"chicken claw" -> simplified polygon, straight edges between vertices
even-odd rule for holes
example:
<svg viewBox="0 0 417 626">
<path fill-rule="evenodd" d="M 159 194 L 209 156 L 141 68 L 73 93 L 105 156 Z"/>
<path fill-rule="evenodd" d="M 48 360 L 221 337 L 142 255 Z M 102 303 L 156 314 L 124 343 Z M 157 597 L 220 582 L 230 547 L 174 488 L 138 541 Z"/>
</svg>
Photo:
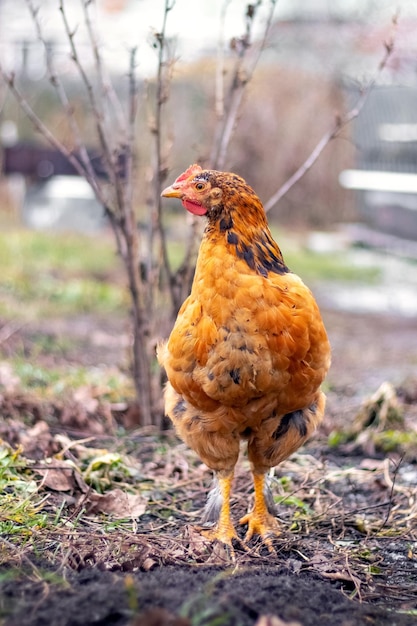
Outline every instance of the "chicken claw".
<svg viewBox="0 0 417 626">
<path fill-rule="evenodd" d="M 210 541 L 213 542 L 217 541 L 227 547 L 231 555 L 234 555 L 233 541 L 235 541 L 242 545 L 242 543 L 236 532 L 232 523 L 228 524 L 220 524 L 216 527 L 212 529 L 203 529 L 200 531 L 203 536 Z"/>
<path fill-rule="evenodd" d="M 266 512 L 264 514 L 260 515 L 254 511 L 252 511 L 241 518 L 238 522 L 242 525 L 248 524 L 248 529 L 244 539 L 245 544 L 255 535 L 260 535 L 264 544 L 267 546 L 270 552 L 275 552 L 272 542 L 273 537 L 279 536 L 280 533 L 278 521 L 270 513 Z"/>
<path fill-rule="evenodd" d="M 255 500 L 253 510 L 244 516 L 239 520 L 239 524 L 243 525 L 248 524 L 248 529 L 244 540 L 246 544 L 255 534 L 260 535 L 264 543 L 270 552 L 275 552 L 272 541 L 273 537 L 279 536 L 280 532 L 279 524 L 276 518 L 269 512 L 267 502 L 265 496 L 265 476 L 262 474 L 254 474 Z"/>
</svg>

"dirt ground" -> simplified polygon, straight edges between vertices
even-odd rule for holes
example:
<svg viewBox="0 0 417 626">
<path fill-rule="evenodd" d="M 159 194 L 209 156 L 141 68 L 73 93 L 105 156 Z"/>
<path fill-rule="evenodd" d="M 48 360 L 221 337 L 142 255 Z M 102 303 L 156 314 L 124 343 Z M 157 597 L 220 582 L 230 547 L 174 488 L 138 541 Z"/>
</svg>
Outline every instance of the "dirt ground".
<svg viewBox="0 0 417 626">
<path fill-rule="evenodd" d="M 169 432 L 160 437 L 149 431 L 133 430 L 123 440 L 131 455 L 140 462 L 145 483 L 158 475 L 161 482 L 153 484 L 145 512 L 132 524 L 113 528 L 88 516 L 82 518 L 75 532 L 73 525 L 56 530 L 43 529 L 43 549 L 13 550 L 10 537 L 3 537 L 0 548 L 12 550 L 13 558 L 3 561 L 0 577 L 0 623 L 6 626 L 107 626 L 279 626 L 283 624 L 294 626 L 410 626 L 417 621 L 417 548 L 416 459 L 410 451 L 404 456 L 397 450 L 384 454 L 371 437 L 341 442 L 335 447 L 328 446 L 330 434 L 351 424 L 365 400 L 387 381 L 394 385 L 407 418 L 416 422 L 417 395 L 412 378 L 417 368 L 417 320 L 408 318 L 323 311 L 333 348 L 333 364 L 328 383 L 328 408 L 325 422 L 316 437 L 301 451 L 278 468 L 271 482 L 274 493 L 281 494 L 286 479 L 291 480 L 291 493 L 278 506 L 278 516 L 282 524 L 282 537 L 275 541 L 276 554 L 269 554 L 265 547 L 253 541 L 247 553 L 237 547 L 233 563 L 221 549 L 202 540 L 196 529 L 211 475 Z M 104 327 L 99 338 L 89 330 L 88 318 L 73 323 L 74 342 L 87 358 L 109 362 L 110 351 L 117 364 L 126 347 L 123 327 Z M 235 520 L 246 511 L 253 492 L 244 457 L 237 471 L 231 512 Z M 71 520 L 80 512 L 79 502 L 66 495 Z M 57 509 L 64 500 L 58 492 L 49 499 L 48 506 Z M 13 428 L 4 426 L 1 435 L 11 441 L 18 436 Z M 21 330 L 28 345 L 32 332 L 46 332 L 41 327 Z M 50 334 L 69 330 L 48 323 Z"/>
</svg>

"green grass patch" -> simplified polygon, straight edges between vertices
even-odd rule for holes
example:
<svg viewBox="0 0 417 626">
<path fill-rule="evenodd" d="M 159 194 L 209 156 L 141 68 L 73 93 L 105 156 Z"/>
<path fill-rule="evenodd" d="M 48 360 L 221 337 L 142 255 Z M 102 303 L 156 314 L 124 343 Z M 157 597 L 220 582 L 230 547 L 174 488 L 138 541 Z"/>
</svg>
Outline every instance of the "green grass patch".
<svg viewBox="0 0 417 626">
<path fill-rule="evenodd" d="M 41 511 L 43 504 L 38 494 L 38 487 L 27 467 L 27 462 L 21 455 L 21 451 L 13 449 L 5 443 L 0 442 L 0 535 L 5 536 L 18 535 L 23 538 L 32 536 L 33 531 L 46 527 L 47 521 L 47 515 Z"/>
<path fill-rule="evenodd" d="M 101 314 L 126 313 L 129 306 L 129 296 L 125 287 L 124 270 L 116 254 L 112 236 L 104 234 L 92 238 L 78 234 L 44 233 L 22 230 L 0 233 L 0 263 L 2 270 L 0 277 L 0 318 L 23 320 L 37 318 L 97 313 Z M 305 249 L 294 240 L 285 235 L 277 235 L 277 241 L 282 241 L 285 259 L 290 269 L 307 281 L 324 280 L 376 282 L 381 274 L 377 267 L 361 267 L 353 265 L 343 252 L 319 254 Z M 169 241 L 169 254 L 173 267 L 177 267 L 182 263 L 185 248 L 184 241 L 175 240 L 173 236 Z"/>
<path fill-rule="evenodd" d="M 94 237 L 89 237 L 73 233 L 48 233 L 26 230 L 16 230 L 16 231 L 0 233 L 0 262 L 3 270 L 7 272 L 19 271 L 46 272 L 51 270 L 68 272 L 99 273 L 105 273 L 117 266 L 119 262 L 115 254 L 112 238 L 101 235 Z"/>
<path fill-rule="evenodd" d="M 381 275 L 379 267 L 364 267 L 352 265 L 346 258 L 346 255 L 342 253 L 317 253 L 301 248 L 296 251 L 291 250 L 285 254 L 285 261 L 289 268 L 306 280 L 327 280 L 347 282 L 351 282 L 355 281 L 369 284 L 373 284 L 377 282 Z"/>
<path fill-rule="evenodd" d="M 14 375 L 19 379 L 19 391 L 24 392 L 29 392 L 39 398 L 46 399 L 53 399 L 68 394 L 72 395 L 75 390 L 83 389 L 86 397 L 96 398 L 106 402 L 118 402 L 131 399 L 134 393 L 131 377 L 116 368 L 102 367 L 88 367 L 72 365 L 50 368 L 41 366 L 20 357 L 15 357 L 9 361 Z"/>
<path fill-rule="evenodd" d="M 127 310 L 128 302 L 127 293 L 120 278 L 121 270 L 120 262 L 116 255 L 111 237 L 103 236 L 93 238 L 75 234 L 49 234 L 30 231 L 20 230 L 0 233 L 0 262 L 2 269 L 0 280 L 0 315 L 6 318 L 21 319 L 90 313 L 108 313 Z"/>
</svg>

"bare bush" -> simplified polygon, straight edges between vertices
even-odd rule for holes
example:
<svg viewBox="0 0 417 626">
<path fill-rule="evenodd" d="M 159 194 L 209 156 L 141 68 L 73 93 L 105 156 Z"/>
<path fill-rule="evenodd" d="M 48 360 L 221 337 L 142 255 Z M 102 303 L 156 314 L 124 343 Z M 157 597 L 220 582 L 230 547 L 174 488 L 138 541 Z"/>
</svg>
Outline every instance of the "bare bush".
<svg viewBox="0 0 417 626">
<path fill-rule="evenodd" d="M 171 266 L 162 214 L 160 192 L 168 171 L 168 142 L 166 138 L 165 107 L 168 101 L 174 60 L 166 35 L 167 18 L 176 0 L 165 0 L 161 30 L 155 33 L 153 44 L 158 56 L 158 66 L 156 80 L 149 83 L 148 108 L 142 116 L 148 120 L 153 143 L 149 151 L 151 192 L 148 199 L 144 233 L 137 228 L 136 189 L 137 164 L 136 157 L 136 124 L 138 101 L 138 88 L 136 74 L 136 49 L 131 49 L 127 80 L 127 102 L 121 102 L 106 70 L 92 16 L 91 0 L 82 0 L 83 21 L 94 63 L 94 80 L 87 70 L 74 29 L 70 25 L 65 0 L 60 0 L 59 9 L 72 61 L 78 75 L 82 90 L 80 97 L 93 129 L 93 139 L 100 152 L 106 175 L 105 181 L 98 176 L 87 150 L 84 131 L 76 114 L 76 109 L 59 72 L 42 28 L 41 9 L 31 0 L 26 0 L 39 40 L 43 44 L 49 84 L 55 94 L 66 121 L 65 138 L 58 135 L 27 99 L 15 75 L 0 68 L 0 73 L 25 115 L 41 135 L 67 158 L 79 175 L 87 180 L 105 211 L 114 234 L 118 253 L 124 264 L 130 294 L 133 332 L 133 375 L 142 424 L 160 423 L 159 400 L 160 389 L 152 370 L 154 359 L 157 309 L 163 307 L 171 311 L 169 318 L 173 318 L 188 291 L 193 272 L 196 249 L 194 227 L 190 229 L 181 266 L 175 270 Z M 252 48 L 252 28 L 260 1 L 246 8 L 246 28 L 243 36 L 234 40 L 235 64 L 228 87 L 228 94 L 218 115 L 218 130 L 212 147 L 216 166 L 223 164 L 236 122 L 236 118 L 250 73 L 243 79 L 244 63 L 251 58 L 253 72 L 262 47 Z M 276 0 L 271 0 L 265 34 L 269 28 Z"/>
<path fill-rule="evenodd" d="M 40 10 L 32 0 L 26 0 L 45 54 L 48 81 L 66 121 L 64 137 L 60 136 L 28 100 L 15 76 L 0 68 L 0 73 L 24 113 L 41 135 L 67 158 L 78 173 L 87 180 L 104 209 L 113 232 L 118 252 L 124 264 L 131 301 L 133 346 L 132 371 L 142 425 L 160 424 L 160 381 L 154 370 L 155 337 L 160 333 L 161 310 L 169 327 L 188 291 L 193 274 L 197 246 L 196 221 L 192 222 L 184 241 L 184 255 L 181 264 L 174 267 L 168 252 L 167 229 L 163 221 L 160 193 L 168 171 L 171 146 L 178 147 L 171 135 L 168 119 L 175 119 L 176 127 L 187 128 L 188 136 L 182 137 L 184 168 L 200 152 L 202 162 L 212 168 L 235 167 L 268 198 L 265 209 L 272 208 L 315 163 L 325 148 L 359 112 L 366 98 L 367 89 L 354 109 L 336 117 L 329 130 L 325 130 L 330 109 L 340 106 L 340 92 L 334 92 L 332 85 L 315 86 L 308 76 L 289 77 L 282 70 L 279 80 L 280 86 L 272 90 L 267 68 L 254 82 L 254 73 L 265 45 L 273 18 L 276 0 L 268 0 L 262 36 L 254 41 L 253 32 L 262 0 L 246 5 L 244 33 L 230 40 L 228 54 L 226 43 L 220 38 L 218 59 L 212 73 L 213 81 L 200 83 L 201 91 L 191 82 L 184 79 L 180 89 L 170 93 L 175 57 L 166 36 L 166 25 L 176 0 L 165 0 L 160 30 L 154 34 L 153 45 L 158 56 L 157 75 L 147 86 L 147 100 L 138 114 L 138 84 L 136 74 L 136 49 L 131 50 L 125 88 L 126 99 L 120 99 L 104 65 L 100 44 L 91 15 L 92 0 L 81 0 L 83 19 L 94 64 L 94 81 L 86 68 L 76 35 L 68 20 L 66 0 L 60 0 L 59 8 L 71 58 L 81 86 L 79 101 L 85 110 L 93 140 L 100 152 L 106 174 L 105 180 L 98 177 L 86 147 L 85 133 L 72 98 L 55 65 L 55 60 L 43 34 Z M 334 153 L 328 156 L 318 176 L 305 183 L 308 190 L 314 189 L 318 205 L 325 206 L 324 194 L 330 166 L 335 162 Z M 307 110 L 294 109 L 294 94 L 297 90 L 309 93 Z M 252 91 L 252 100 L 246 103 L 244 123 L 240 124 L 239 138 L 231 145 L 249 86 Z M 205 100 L 193 110 L 183 104 L 189 93 Z M 143 140 L 140 145 L 142 164 L 138 169 L 138 137 L 146 128 L 153 141 Z M 273 181 L 261 173 L 263 168 L 253 168 L 254 161 L 263 161 L 265 171 L 274 172 Z M 256 106 L 259 99 L 270 108 L 268 116 Z M 311 154 L 297 170 L 300 153 L 307 155 Z M 137 229 L 138 218 L 143 220 L 144 229 Z M 392 49 L 387 46 L 383 67 Z M 197 124 L 189 124 L 193 114 Z M 314 113 L 314 135 L 311 120 Z"/>
</svg>

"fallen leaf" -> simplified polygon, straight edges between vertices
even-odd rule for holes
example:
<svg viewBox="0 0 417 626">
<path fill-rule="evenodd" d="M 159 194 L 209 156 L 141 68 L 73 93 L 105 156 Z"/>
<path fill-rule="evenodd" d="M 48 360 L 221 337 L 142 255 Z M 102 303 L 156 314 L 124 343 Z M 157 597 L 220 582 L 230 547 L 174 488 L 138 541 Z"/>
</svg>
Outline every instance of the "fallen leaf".
<svg viewBox="0 0 417 626">
<path fill-rule="evenodd" d="M 303 626 L 298 622 L 293 621 L 289 622 L 285 621 L 280 618 L 276 616 L 270 615 L 266 615 L 264 616 L 260 616 L 254 626 Z"/>
<path fill-rule="evenodd" d="M 137 616 L 130 624 L 130 626 L 191 626 L 191 622 L 186 618 L 180 617 L 169 612 L 162 608 L 151 608 L 141 615 Z"/>
<path fill-rule="evenodd" d="M 103 466 L 109 466 L 122 462 L 122 458 L 120 454 L 105 451 L 98 456 L 94 456 L 84 473 L 84 475 L 87 479 L 93 471 L 98 469 Z"/>
<path fill-rule="evenodd" d="M 98 399 L 94 395 L 92 388 L 88 386 L 82 386 L 73 391 L 73 396 L 74 400 L 78 403 L 89 413 L 94 413 L 98 410 L 99 403 Z"/>
<path fill-rule="evenodd" d="M 359 468 L 362 469 L 370 471 L 383 470 L 384 466 L 385 460 L 375 459 L 369 458 L 365 458 L 359 463 Z"/>
<path fill-rule="evenodd" d="M 32 459 L 41 459 L 50 456 L 53 452 L 53 438 L 50 431 L 49 426 L 44 420 L 40 420 L 31 428 L 25 431 L 20 434 L 20 442 L 23 448 L 25 456 Z"/>
<path fill-rule="evenodd" d="M 192 525 L 187 524 L 183 526 L 181 535 L 184 541 L 183 543 L 187 548 L 190 554 L 192 554 L 194 558 L 196 558 L 210 554 L 212 546 L 212 542 L 208 539 L 202 535 L 200 531 Z"/>
<path fill-rule="evenodd" d="M 149 571 L 154 568 L 158 565 L 157 561 L 149 557 L 148 557 L 146 558 L 145 558 L 141 566 L 144 572 Z"/>
<path fill-rule="evenodd" d="M 72 491 L 78 486 L 74 475 L 74 465 L 70 462 L 64 460 L 60 461 L 56 459 L 49 459 L 44 463 L 44 467 L 35 469 L 37 473 L 43 476 L 42 484 L 47 487 L 56 491 Z"/>
<path fill-rule="evenodd" d="M 361 583 L 360 579 L 355 576 L 341 563 L 337 563 L 331 560 L 329 560 L 327 556 L 323 554 L 315 554 L 309 561 L 309 566 L 313 566 L 315 572 L 319 572 L 322 577 L 332 580 L 339 580 L 352 582 L 359 590 Z"/>
<path fill-rule="evenodd" d="M 114 516 L 118 519 L 125 518 L 137 518 L 144 514 L 148 500 L 141 495 L 127 493 L 119 489 L 114 489 L 102 495 L 91 491 L 85 503 L 89 513 L 103 513 Z"/>
<path fill-rule="evenodd" d="M 16 391 L 20 384 L 20 377 L 16 376 L 11 365 L 7 362 L 3 361 L 0 364 L 0 386 L 8 393 L 12 393 Z"/>
</svg>

